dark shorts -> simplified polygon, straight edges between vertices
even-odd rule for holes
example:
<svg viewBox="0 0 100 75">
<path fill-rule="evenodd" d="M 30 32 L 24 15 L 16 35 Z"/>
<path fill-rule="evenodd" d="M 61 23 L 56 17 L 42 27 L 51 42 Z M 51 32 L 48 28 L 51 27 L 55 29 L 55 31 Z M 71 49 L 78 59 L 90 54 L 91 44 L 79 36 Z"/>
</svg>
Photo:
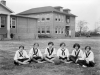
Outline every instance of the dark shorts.
<svg viewBox="0 0 100 75">
<path fill-rule="evenodd" d="M 64 60 L 68 59 L 66 58 L 68 57 L 64 57 L 64 58 L 59 56 L 59 59 Z"/>
<path fill-rule="evenodd" d="M 82 66 L 83 65 L 87 66 L 88 67 L 94 67 L 95 63 L 91 61 L 90 60 L 88 64 L 86 61 L 87 60 L 78 60 L 78 62 L 77 63 Z"/>
<path fill-rule="evenodd" d="M 46 55 L 46 58 L 50 60 L 54 58 L 55 57 L 47 57 Z"/>
<path fill-rule="evenodd" d="M 73 61 L 75 63 L 77 59 L 77 57 L 70 55 L 69 57 L 69 61 Z"/>
<path fill-rule="evenodd" d="M 24 58 L 22 59 L 18 59 L 18 61 L 23 62 L 27 60 L 29 60 L 29 58 Z M 14 60 L 14 64 L 17 65 L 19 65 L 19 63 Z"/>
<path fill-rule="evenodd" d="M 37 56 L 38 57 L 34 57 L 32 58 L 36 60 L 43 59 L 41 57 Z"/>
</svg>

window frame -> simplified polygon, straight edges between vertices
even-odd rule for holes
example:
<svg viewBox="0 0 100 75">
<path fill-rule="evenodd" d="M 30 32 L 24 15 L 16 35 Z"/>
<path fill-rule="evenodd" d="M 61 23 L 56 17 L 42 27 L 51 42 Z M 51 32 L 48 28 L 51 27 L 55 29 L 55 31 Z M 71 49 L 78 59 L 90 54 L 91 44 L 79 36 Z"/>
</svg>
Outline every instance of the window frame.
<svg viewBox="0 0 100 75">
<path fill-rule="evenodd" d="M 10 28 L 16 28 L 17 20 L 17 18 L 16 17 L 11 17 L 10 23 L 11 21 L 10 26 Z M 12 19 L 14 18 L 15 20 Z M 13 23 L 14 21 L 14 25 Z"/>
</svg>

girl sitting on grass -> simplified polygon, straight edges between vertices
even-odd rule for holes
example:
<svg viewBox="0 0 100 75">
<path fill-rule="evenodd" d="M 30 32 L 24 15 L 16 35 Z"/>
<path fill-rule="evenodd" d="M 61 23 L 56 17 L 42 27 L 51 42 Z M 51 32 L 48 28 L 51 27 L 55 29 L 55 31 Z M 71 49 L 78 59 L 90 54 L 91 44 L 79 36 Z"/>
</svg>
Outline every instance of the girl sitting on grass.
<svg viewBox="0 0 100 75">
<path fill-rule="evenodd" d="M 26 51 L 24 50 L 24 46 L 20 45 L 22 46 L 19 46 L 19 50 L 16 51 L 14 58 L 14 63 L 15 65 L 28 64 L 29 62 L 29 56 L 28 56 Z"/>
<path fill-rule="evenodd" d="M 60 47 L 57 52 L 57 56 L 60 61 L 65 63 L 69 63 L 67 62 L 69 59 L 69 52 L 67 48 L 66 49 L 66 44 L 65 43 L 61 43 L 60 46 Z"/>
<path fill-rule="evenodd" d="M 91 47 L 90 46 L 86 46 L 85 49 L 85 51 L 83 55 L 83 60 L 79 60 L 77 63 L 82 66 L 85 67 L 94 67 L 95 63 L 94 62 L 94 54 L 91 50 Z"/>
<path fill-rule="evenodd" d="M 30 61 L 31 63 L 32 61 L 38 63 L 43 63 L 41 61 L 43 58 L 42 54 L 39 48 L 38 49 L 39 45 L 38 43 L 34 43 L 33 48 L 31 48 L 29 53 Z"/>
<path fill-rule="evenodd" d="M 73 49 L 71 56 L 70 54 L 69 60 L 73 62 L 73 63 L 77 63 L 77 61 L 82 59 L 83 57 L 83 52 L 80 48 L 80 45 L 77 43 L 76 42 L 73 46 L 74 50 Z"/>
<path fill-rule="evenodd" d="M 49 42 L 48 45 L 48 46 L 45 50 L 44 56 L 44 60 L 51 63 L 54 63 L 54 61 L 56 53 L 54 46 L 54 43 L 53 42 Z"/>
</svg>

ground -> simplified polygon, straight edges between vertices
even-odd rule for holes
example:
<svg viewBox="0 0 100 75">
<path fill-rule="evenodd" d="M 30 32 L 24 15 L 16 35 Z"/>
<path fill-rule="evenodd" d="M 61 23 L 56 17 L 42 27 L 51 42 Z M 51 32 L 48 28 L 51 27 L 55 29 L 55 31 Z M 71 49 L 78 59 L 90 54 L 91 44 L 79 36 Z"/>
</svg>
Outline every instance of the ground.
<svg viewBox="0 0 100 75">
<path fill-rule="evenodd" d="M 100 75 L 100 57 L 99 59 L 100 55 L 100 41 L 99 37 L 98 39 L 91 38 L 90 40 L 89 38 L 81 39 L 75 38 L 77 39 L 49 39 L 33 40 L 29 40 L 25 41 L 27 40 L 17 41 L 0 41 L 0 75 Z M 38 64 L 36 63 L 32 63 L 28 65 L 15 66 L 13 63 L 13 58 L 16 50 L 18 50 L 19 45 L 24 45 L 25 47 L 25 51 L 26 49 L 27 53 L 32 46 L 34 42 L 38 42 L 40 44 L 40 48 L 43 53 L 44 53 L 44 50 L 47 45 L 47 44 L 49 41 L 53 41 L 55 45 L 55 48 L 58 49 L 61 42 L 65 42 L 70 53 L 73 49 L 72 47 L 74 43 L 78 43 L 80 44 L 83 51 L 84 51 L 84 47 L 88 45 L 92 47 L 92 51 L 94 52 L 95 56 L 95 60 L 96 64 L 95 67 L 85 68 L 82 67 L 72 63 L 70 64 L 61 64 L 57 65 L 49 63 Z"/>
</svg>

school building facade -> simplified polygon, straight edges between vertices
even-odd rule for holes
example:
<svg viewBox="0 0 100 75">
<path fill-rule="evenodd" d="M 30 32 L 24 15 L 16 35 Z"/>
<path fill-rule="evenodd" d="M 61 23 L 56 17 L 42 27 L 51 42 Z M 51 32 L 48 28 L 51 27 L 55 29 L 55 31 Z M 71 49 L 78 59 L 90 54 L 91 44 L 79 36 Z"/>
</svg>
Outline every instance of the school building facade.
<svg viewBox="0 0 100 75">
<path fill-rule="evenodd" d="M 22 12 L 15 15 L 11 14 L 14 12 L 6 6 L 6 1 L 2 0 L 1 0 L 0 5 L 0 37 L 2 38 L 6 38 L 10 39 L 11 38 L 11 34 L 13 34 L 13 37 L 16 39 L 35 39 L 39 37 L 40 36 L 48 36 L 54 38 L 64 38 L 69 36 L 70 34 L 73 37 L 75 37 L 75 17 L 77 17 L 69 12 L 72 10 L 68 9 L 63 9 L 63 7 L 59 6 L 55 7 L 49 6 L 45 7 L 33 8 Z"/>
</svg>

